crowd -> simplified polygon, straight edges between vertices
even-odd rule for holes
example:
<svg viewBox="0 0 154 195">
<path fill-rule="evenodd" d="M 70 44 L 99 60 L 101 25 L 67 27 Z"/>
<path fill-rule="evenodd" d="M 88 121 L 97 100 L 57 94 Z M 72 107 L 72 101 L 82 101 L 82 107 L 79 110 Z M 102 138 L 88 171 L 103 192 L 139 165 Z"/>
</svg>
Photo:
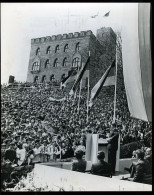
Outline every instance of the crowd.
<svg viewBox="0 0 154 195">
<path fill-rule="evenodd" d="M 77 91 L 76 98 L 69 97 L 67 91 L 55 88 L 51 85 L 35 85 L 35 86 L 24 88 L 19 88 L 13 89 L 6 86 L 2 86 L 1 95 L 1 111 L 2 115 L 1 120 L 1 149 L 2 163 L 10 162 L 18 166 L 32 165 L 38 162 L 46 162 L 50 160 L 57 160 L 68 159 L 75 156 L 73 155 L 77 149 L 82 149 L 85 153 L 86 141 L 86 133 L 98 133 L 100 137 L 105 137 L 109 134 L 113 119 L 113 110 L 114 86 L 106 87 L 102 89 L 93 106 L 89 111 L 88 120 L 87 119 L 87 91 L 83 89 L 81 92 L 80 105 L 78 105 L 78 99 L 79 95 Z M 116 119 L 116 127 L 120 133 L 121 144 L 126 144 L 131 142 L 143 140 L 146 147 L 151 147 L 151 140 L 152 124 L 140 120 L 131 118 L 128 109 L 126 96 L 123 87 L 119 86 L 117 89 Z M 66 97 L 61 101 L 51 101 L 51 97 L 57 100 Z"/>
</svg>

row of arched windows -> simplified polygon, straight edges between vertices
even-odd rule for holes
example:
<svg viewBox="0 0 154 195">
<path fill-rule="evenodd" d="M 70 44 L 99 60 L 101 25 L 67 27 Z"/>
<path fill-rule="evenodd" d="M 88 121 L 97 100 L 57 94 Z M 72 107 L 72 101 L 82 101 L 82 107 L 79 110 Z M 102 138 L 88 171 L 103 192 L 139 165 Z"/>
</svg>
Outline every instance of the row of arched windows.
<svg viewBox="0 0 154 195">
<path fill-rule="evenodd" d="M 80 43 L 78 42 L 75 47 L 75 50 L 76 52 L 80 50 Z M 48 46 L 46 52 L 46 54 L 50 54 L 51 52 L 51 46 Z M 69 49 L 69 47 L 67 43 L 64 47 L 64 50 L 62 51 L 67 52 Z M 56 53 L 60 50 L 60 46 L 58 44 L 55 48 L 55 53 Z M 40 55 L 40 48 L 37 48 L 36 53 L 36 55 Z"/>
<path fill-rule="evenodd" d="M 46 75 L 43 75 L 41 80 L 42 84 L 44 82 L 46 82 Z M 50 81 L 52 82 L 56 79 L 55 78 L 53 73 L 50 77 Z M 39 78 L 38 76 L 35 76 L 34 81 L 34 83 L 37 83 Z"/>
<path fill-rule="evenodd" d="M 72 63 L 72 67 L 78 67 L 76 68 L 80 67 L 81 61 L 79 60 L 81 59 L 77 57 L 73 59 Z M 34 62 L 32 66 L 32 70 L 34 71 L 38 71 L 39 69 L 39 63 L 38 62 Z M 53 67 L 59 67 L 60 63 L 57 57 L 54 62 Z M 66 57 L 65 57 L 63 61 L 62 66 L 65 67 L 68 65 L 68 61 Z M 45 64 L 44 68 L 48 68 L 50 66 L 50 62 L 48 58 L 45 63 Z"/>
</svg>

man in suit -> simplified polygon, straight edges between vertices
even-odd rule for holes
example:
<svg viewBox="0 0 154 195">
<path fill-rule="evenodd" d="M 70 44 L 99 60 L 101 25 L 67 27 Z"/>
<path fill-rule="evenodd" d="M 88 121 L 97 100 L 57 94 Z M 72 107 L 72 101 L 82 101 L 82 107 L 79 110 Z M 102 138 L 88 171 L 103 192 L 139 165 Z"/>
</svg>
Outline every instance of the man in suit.
<svg viewBox="0 0 154 195">
<path fill-rule="evenodd" d="M 115 174 L 116 158 L 116 154 L 118 147 L 118 141 L 119 135 L 118 131 L 115 127 L 115 124 L 113 124 L 111 132 L 109 136 L 108 143 L 109 143 L 108 146 L 108 163 L 111 164 L 111 170 L 113 174 Z"/>
<path fill-rule="evenodd" d="M 99 161 L 98 163 L 93 164 L 90 172 L 95 175 L 103 176 L 107 177 L 111 177 L 111 167 L 109 163 L 108 165 L 108 163 L 104 161 L 105 155 L 106 154 L 102 151 L 100 151 L 97 156 L 97 157 Z"/>
<path fill-rule="evenodd" d="M 76 150 L 75 153 L 75 157 L 77 158 L 77 162 L 73 162 L 72 166 L 72 170 L 75 171 L 81 172 L 85 172 L 87 163 L 88 162 L 82 159 L 82 158 L 84 154 L 84 151 L 80 150 Z"/>
</svg>

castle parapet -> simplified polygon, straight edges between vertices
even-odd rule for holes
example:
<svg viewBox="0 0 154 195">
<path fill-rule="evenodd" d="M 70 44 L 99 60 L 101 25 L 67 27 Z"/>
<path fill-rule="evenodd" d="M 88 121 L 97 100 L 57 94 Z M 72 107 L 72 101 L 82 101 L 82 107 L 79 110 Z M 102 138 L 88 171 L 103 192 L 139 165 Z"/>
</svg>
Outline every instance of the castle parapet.
<svg viewBox="0 0 154 195">
<path fill-rule="evenodd" d="M 79 32 L 75 32 L 74 35 L 74 37 L 79 37 L 80 33 Z"/>
<path fill-rule="evenodd" d="M 38 38 L 31 39 L 31 44 L 35 44 L 39 43 L 52 41 L 65 39 L 78 38 L 86 36 L 90 36 L 92 35 L 94 36 L 91 30 L 86 31 L 76 32 L 73 34 L 74 33 L 70 33 L 66 34 L 66 33 L 62 35 L 62 34 L 55 35 L 49 36 Z"/>
</svg>

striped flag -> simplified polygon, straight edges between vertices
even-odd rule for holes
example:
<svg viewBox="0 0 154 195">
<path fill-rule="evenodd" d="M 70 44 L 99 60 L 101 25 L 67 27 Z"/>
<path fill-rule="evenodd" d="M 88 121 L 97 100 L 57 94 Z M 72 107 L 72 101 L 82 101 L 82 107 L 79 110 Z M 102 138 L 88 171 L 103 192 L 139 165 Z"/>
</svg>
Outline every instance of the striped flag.
<svg viewBox="0 0 154 195">
<path fill-rule="evenodd" d="M 75 77 L 77 73 L 74 69 L 72 72 L 71 70 L 67 77 L 64 78 L 61 82 L 60 88 L 62 89 L 62 87 L 66 87 L 67 83 L 72 82 L 75 80 Z"/>
<path fill-rule="evenodd" d="M 84 66 L 79 73 L 79 74 L 76 81 L 75 82 L 69 94 L 72 95 L 74 94 L 76 90 L 79 85 L 85 71 L 86 71 L 86 67 L 87 68 L 90 61 L 90 57 L 88 57 L 87 61 Z"/>
<path fill-rule="evenodd" d="M 106 81 L 108 76 L 109 76 L 109 74 L 112 68 L 115 67 L 115 59 L 114 61 L 109 67 L 106 71 L 101 78 L 93 88 L 91 91 L 91 96 L 89 104 L 89 106 L 90 108 L 93 104 L 93 100 L 96 98 L 104 84 L 105 84 Z"/>
<path fill-rule="evenodd" d="M 107 77 L 105 82 L 103 86 L 108 86 L 115 85 L 115 76 L 116 78 L 115 73 L 116 75 L 115 70 L 115 66 L 113 67 L 111 67 L 111 69 L 108 75 L 108 77 Z M 112 62 L 115 63 L 115 62 L 116 61 Z"/>
</svg>

